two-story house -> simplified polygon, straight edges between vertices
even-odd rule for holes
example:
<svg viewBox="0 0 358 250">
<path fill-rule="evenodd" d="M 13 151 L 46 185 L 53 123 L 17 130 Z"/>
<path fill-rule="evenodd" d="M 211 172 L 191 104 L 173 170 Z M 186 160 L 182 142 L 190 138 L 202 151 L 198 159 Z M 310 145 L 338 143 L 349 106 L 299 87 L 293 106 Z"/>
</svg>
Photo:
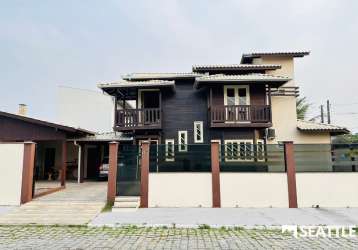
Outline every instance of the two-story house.
<svg viewBox="0 0 358 250">
<path fill-rule="evenodd" d="M 153 144 L 179 145 L 203 143 L 208 144 L 212 140 L 219 140 L 221 144 L 250 149 L 251 144 L 275 144 L 281 141 L 293 141 L 297 143 L 330 143 L 330 137 L 332 133 L 345 133 L 346 129 L 336 126 L 297 121 L 296 110 L 296 98 L 298 94 L 298 88 L 294 80 L 294 58 L 307 56 L 310 52 L 273 52 L 271 53 L 259 53 L 243 54 L 240 64 L 216 65 L 194 65 L 191 73 L 134 73 L 123 76 L 121 81 L 105 84 L 99 84 L 99 88 L 116 98 L 119 108 L 115 108 L 115 119 L 114 130 L 129 134 L 133 137 L 136 144 L 143 140 L 150 140 Z M 133 105 L 126 107 L 126 103 L 132 101 Z"/>
</svg>

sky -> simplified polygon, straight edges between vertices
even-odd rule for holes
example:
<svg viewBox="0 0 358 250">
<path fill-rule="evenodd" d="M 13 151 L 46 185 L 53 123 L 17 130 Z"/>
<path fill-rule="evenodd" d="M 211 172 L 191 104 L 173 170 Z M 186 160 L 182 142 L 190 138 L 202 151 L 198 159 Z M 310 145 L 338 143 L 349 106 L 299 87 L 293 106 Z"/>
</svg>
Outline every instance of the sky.
<svg viewBox="0 0 358 250">
<path fill-rule="evenodd" d="M 354 132 L 358 132 L 358 82 L 357 78 L 358 64 L 358 0 L 301 0 L 297 1 L 277 0 L 273 1 L 259 0 L 150 0 L 88 0 L 84 1 L 68 0 L 55 1 L 49 0 L 2 0 L 0 6 L 0 111 L 16 112 L 19 103 L 26 103 L 29 107 L 29 115 L 43 119 L 56 120 L 56 100 L 57 86 L 62 85 L 95 90 L 98 83 L 119 80 L 121 75 L 133 72 L 189 72 L 193 64 L 239 63 L 242 53 L 269 51 L 311 50 L 311 56 L 295 59 L 295 79 L 300 88 L 301 96 L 306 96 L 311 106 L 308 117 L 313 117 L 319 114 L 319 105 L 324 104 L 328 98 L 332 105 L 332 123 L 346 126 Z"/>
</svg>

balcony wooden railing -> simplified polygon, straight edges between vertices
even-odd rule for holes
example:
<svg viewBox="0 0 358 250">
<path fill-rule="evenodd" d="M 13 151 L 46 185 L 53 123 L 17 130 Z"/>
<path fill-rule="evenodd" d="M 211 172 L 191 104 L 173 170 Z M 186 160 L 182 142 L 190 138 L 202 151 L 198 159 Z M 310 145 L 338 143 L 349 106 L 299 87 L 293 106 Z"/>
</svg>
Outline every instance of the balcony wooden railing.
<svg viewBox="0 0 358 250">
<path fill-rule="evenodd" d="M 161 108 L 145 108 L 143 109 L 131 109 L 117 110 L 116 115 L 116 126 L 117 130 L 121 130 L 144 129 L 161 129 Z"/>
<path fill-rule="evenodd" d="M 249 126 L 244 124 L 260 125 L 264 127 L 271 123 L 271 107 L 268 105 L 224 105 L 222 106 L 213 106 L 210 108 L 211 126 L 214 127 L 238 127 Z"/>
</svg>

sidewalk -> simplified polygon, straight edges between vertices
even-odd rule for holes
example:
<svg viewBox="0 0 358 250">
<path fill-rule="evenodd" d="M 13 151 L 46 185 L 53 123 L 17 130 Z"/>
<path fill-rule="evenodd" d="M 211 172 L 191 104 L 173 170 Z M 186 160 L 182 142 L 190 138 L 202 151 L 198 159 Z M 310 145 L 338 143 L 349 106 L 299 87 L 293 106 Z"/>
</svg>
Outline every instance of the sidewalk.
<svg viewBox="0 0 358 250">
<path fill-rule="evenodd" d="M 299 209 L 277 208 L 149 208 L 145 209 L 139 209 L 134 212 L 109 212 L 100 214 L 88 225 L 93 226 L 109 226 L 114 227 L 129 224 L 140 226 L 166 226 L 171 227 L 175 224 L 176 227 L 197 227 L 204 224 L 213 227 L 219 227 L 224 226 L 229 227 L 238 226 L 248 228 L 264 227 L 273 228 L 277 228 L 283 225 L 290 225 L 288 224 L 301 225 L 358 225 L 358 208 L 333 208 L 329 209 L 321 208 L 303 208 Z"/>
</svg>

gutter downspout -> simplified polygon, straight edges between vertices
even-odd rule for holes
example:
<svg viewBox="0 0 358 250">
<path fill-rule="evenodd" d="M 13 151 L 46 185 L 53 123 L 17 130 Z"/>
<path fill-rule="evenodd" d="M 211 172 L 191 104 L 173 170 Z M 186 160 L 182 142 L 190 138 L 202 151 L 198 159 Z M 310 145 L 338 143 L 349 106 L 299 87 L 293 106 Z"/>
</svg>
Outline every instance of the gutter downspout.
<svg viewBox="0 0 358 250">
<path fill-rule="evenodd" d="M 78 149 L 78 178 L 77 182 L 80 183 L 81 169 L 81 163 L 82 159 L 81 158 L 82 146 L 80 144 L 79 145 L 75 139 L 74 144 L 74 145 L 78 147 L 79 151 Z"/>
</svg>

